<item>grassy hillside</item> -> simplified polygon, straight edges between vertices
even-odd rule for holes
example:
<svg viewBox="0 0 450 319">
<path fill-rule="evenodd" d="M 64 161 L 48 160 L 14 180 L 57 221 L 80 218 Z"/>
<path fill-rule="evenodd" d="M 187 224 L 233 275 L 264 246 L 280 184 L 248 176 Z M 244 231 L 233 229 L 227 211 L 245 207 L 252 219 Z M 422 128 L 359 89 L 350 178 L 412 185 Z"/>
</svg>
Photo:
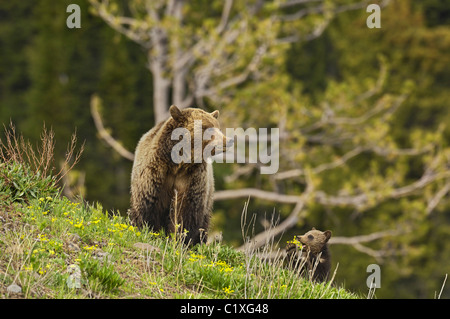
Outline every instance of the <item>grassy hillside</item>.
<svg viewBox="0 0 450 319">
<path fill-rule="evenodd" d="M 106 212 L 99 203 L 94 205 L 73 202 L 61 195 L 52 177 L 45 177 L 25 164 L 2 160 L 0 164 L 0 298 L 358 298 L 358 296 L 328 283 L 316 284 L 304 279 L 295 272 L 283 268 L 280 261 L 268 263 L 262 261 L 254 255 L 246 255 L 220 243 L 216 243 L 188 248 L 181 244 L 179 238 L 134 228 L 126 218 Z"/>
</svg>

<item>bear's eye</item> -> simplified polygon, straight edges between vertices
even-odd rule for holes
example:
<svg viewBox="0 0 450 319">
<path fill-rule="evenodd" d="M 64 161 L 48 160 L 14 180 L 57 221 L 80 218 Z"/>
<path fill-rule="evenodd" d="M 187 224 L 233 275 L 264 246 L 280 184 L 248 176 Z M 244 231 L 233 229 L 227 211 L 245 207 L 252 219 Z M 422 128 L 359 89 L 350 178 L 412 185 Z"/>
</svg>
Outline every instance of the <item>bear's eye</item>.
<svg viewBox="0 0 450 319">
<path fill-rule="evenodd" d="M 311 240 L 315 239 L 314 238 L 312 235 L 308 235 L 308 239 Z"/>
</svg>

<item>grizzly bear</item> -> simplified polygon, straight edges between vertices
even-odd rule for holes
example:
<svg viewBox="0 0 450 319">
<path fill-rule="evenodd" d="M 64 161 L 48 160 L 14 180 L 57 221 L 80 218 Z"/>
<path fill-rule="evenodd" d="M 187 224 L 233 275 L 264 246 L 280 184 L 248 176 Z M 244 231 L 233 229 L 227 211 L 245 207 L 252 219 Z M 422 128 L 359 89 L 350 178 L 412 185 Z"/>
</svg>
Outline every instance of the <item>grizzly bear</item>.
<svg viewBox="0 0 450 319">
<path fill-rule="evenodd" d="M 155 231 L 164 230 L 166 234 L 175 232 L 185 234 L 184 241 L 193 245 L 207 240 L 207 234 L 213 202 L 214 184 L 212 165 L 209 157 L 205 158 L 200 155 L 208 147 L 212 156 L 225 151 L 227 146 L 234 142 L 221 133 L 218 120 L 219 110 L 209 113 L 200 109 L 188 108 L 181 110 L 173 105 L 169 108 L 170 118 L 158 124 L 141 137 L 136 149 L 131 178 L 131 206 L 128 213 L 133 224 L 139 227 L 149 227 Z M 205 137 L 207 131 L 213 132 L 209 139 Z M 179 151 L 183 149 L 183 157 L 179 156 Z M 183 144 L 178 140 L 182 137 Z M 180 144 L 185 147 L 179 148 Z"/>
<path fill-rule="evenodd" d="M 286 244 L 286 253 L 289 266 L 295 268 L 302 267 L 302 271 L 306 269 L 308 274 L 312 280 L 320 282 L 326 281 L 330 272 L 331 266 L 331 259 L 327 243 L 333 233 L 329 230 L 324 231 L 316 230 L 313 226 L 312 230 L 301 236 L 295 236 L 302 246 L 301 251 L 295 242 Z"/>
</svg>

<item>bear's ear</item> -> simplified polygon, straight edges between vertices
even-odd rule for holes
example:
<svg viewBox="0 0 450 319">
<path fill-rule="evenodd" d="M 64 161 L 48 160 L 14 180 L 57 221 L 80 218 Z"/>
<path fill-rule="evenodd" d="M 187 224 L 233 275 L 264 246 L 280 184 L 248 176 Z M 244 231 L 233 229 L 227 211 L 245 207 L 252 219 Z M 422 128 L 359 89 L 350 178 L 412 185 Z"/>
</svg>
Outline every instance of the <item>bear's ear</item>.
<svg viewBox="0 0 450 319">
<path fill-rule="evenodd" d="M 325 235 L 326 239 L 325 243 L 326 241 L 327 243 L 330 238 L 332 234 L 333 233 L 329 230 L 327 230 L 322 233 Z"/>
<path fill-rule="evenodd" d="M 170 114 L 174 120 L 179 121 L 183 118 L 183 116 L 181 112 L 176 105 L 172 105 L 169 109 Z"/>
<path fill-rule="evenodd" d="M 211 114 L 213 117 L 217 119 L 219 115 L 219 111 L 217 109 L 215 112 L 214 110 Z"/>
</svg>

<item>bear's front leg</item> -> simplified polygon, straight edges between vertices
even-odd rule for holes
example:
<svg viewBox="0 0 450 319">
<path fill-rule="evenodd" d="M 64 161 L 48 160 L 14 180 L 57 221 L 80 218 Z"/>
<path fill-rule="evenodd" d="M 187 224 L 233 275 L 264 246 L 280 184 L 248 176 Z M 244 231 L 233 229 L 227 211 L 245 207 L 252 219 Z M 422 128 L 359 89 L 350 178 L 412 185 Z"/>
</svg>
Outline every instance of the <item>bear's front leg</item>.
<svg viewBox="0 0 450 319">
<path fill-rule="evenodd" d="M 163 183 L 160 177 L 162 175 L 154 169 L 148 167 L 145 169 L 132 180 L 131 191 L 131 207 L 128 213 L 133 224 L 139 227 L 149 227 L 156 231 L 163 229 L 167 230 L 167 215 L 168 204 L 165 210 L 163 206 L 164 201 L 161 197 L 162 187 Z"/>
<path fill-rule="evenodd" d="M 200 243 L 206 243 L 207 239 L 207 233 L 209 226 L 212 202 L 208 198 L 209 192 L 205 190 L 205 185 L 200 183 L 195 185 L 191 185 L 185 192 L 177 192 L 174 200 L 172 203 L 171 214 L 172 226 L 174 230 L 184 232 L 186 236 L 184 240 L 186 244 L 194 245 Z"/>
</svg>

